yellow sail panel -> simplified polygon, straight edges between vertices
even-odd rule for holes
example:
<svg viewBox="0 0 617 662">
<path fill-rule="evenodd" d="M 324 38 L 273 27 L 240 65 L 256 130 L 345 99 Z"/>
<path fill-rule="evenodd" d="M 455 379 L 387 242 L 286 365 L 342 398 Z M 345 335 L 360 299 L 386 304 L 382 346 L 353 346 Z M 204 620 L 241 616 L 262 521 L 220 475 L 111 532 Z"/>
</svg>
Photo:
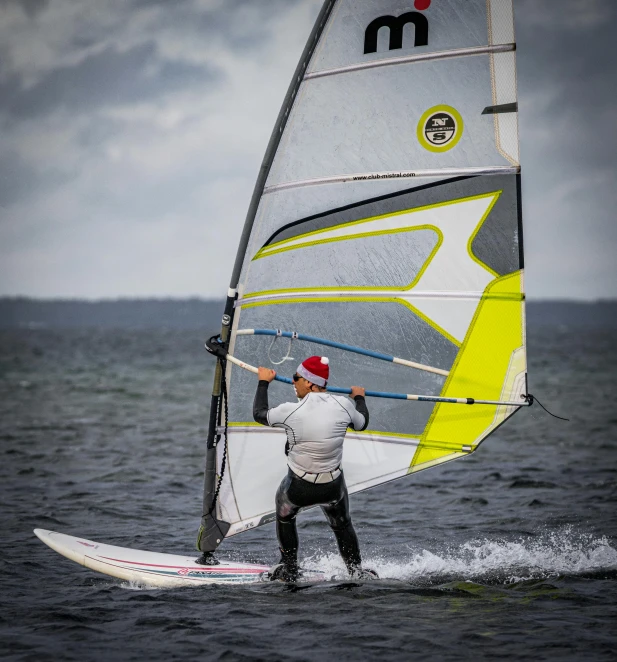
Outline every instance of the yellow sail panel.
<svg viewBox="0 0 617 662">
<path fill-rule="evenodd" d="M 524 308 L 522 289 L 522 272 L 518 271 L 496 279 L 486 288 L 472 323 L 441 394 L 445 397 L 466 397 L 469 392 L 476 399 L 517 401 L 525 391 Z M 441 403 L 436 405 L 411 464 L 412 472 L 452 459 L 472 450 L 494 429 L 515 411 L 514 407 L 497 407 L 490 405 L 474 405 L 470 407 Z"/>
</svg>

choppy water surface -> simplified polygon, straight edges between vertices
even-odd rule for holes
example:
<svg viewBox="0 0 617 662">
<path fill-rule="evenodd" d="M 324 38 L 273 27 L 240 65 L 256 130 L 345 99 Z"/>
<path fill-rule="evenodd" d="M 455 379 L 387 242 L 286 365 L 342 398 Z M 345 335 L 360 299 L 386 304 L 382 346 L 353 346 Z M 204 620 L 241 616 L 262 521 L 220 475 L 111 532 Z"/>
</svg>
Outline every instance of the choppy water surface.
<svg viewBox="0 0 617 662">
<path fill-rule="evenodd" d="M 383 580 L 360 585 L 341 580 L 296 589 L 278 584 L 153 590 L 99 575 L 57 555 L 34 537 L 32 528 L 42 527 L 123 546 L 177 553 L 192 551 L 200 514 L 205 425 L 212 364 L 202 348 L 202 333 L 192 331 L 34 330 L 0 331 L 0 363 L 2 578 L 0 629 L 1 656 L 8 660 L 189 660 L 196 659 L 357 660 L 561 659 L 614 660 L 617 650 L 617 417 L 614 402 L 617 378 L 617 348 L 611 328 L 579 329 L 538 325 L 529 330 L 530 390 L 557 413 L 571 417 L 570 424 L 552 419 L 538 407 L 521 411 L 473 456 L 352 497 L 352 509 L 367 563 L 379 572 Z M 343 574 L 332 537 L 318 510 L 301 515 L 300 532 L 304 565 Z M 220 554 L 234 559 L 273 562 L 277 559 L 274 527 L 270 525 L 228 541 Z"/>
</svg>

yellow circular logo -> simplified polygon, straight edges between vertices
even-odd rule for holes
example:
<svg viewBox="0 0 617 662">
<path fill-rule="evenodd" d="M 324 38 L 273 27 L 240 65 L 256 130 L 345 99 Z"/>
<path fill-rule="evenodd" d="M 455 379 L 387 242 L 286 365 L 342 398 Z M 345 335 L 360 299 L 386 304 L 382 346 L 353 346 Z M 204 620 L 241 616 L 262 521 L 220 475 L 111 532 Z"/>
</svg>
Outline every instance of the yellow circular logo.
<svg viewBox="0 0 617 662">
<path fill-rule="evenodd" d="M 463 134 L 464 124 L 461 116 L 455 108 L 445 105 L 440 105 L 431 108 L 424 113 L 420 119 L 417 128 L 417 137 L 422 146 L 428 150 L 434 152 L 444 152 L 453 148 L 458 142 Z"/>
</svg>

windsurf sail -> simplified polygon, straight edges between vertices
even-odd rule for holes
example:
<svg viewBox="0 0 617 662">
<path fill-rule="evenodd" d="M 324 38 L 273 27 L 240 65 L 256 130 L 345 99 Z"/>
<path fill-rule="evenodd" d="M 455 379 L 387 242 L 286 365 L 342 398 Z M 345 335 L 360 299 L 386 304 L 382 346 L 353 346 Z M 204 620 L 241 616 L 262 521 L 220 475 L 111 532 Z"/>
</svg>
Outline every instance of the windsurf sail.
<svg viewBox="0 0 617 662">
<path fill-rule="evenodd" d="M 343 465 L 351 494 L 469 454 L 527 401 L 522 231 L 513 8 L 510 0 L 326 0 L 304 51 L 275 126 L 253 194 L 230 285 L 219 343 L 225 350 L 217 365 L 210 417 L 202 526 L 198 545 L 202 551 L 212 551 L 227 537 L 274 520 L 274 494 L 286 468 L 284 432 L 254 423 L 251 411 L 257 378 L 245 367 L 272 366 L 287 381 L 303 358 L 328 352 L 332 386 L 364 385 L 369 391 L 391 394 L 424 394 L 427 400 L 384 397 L 369 399 L 370 429 L 346 434 Z M 295 398 L 290 385 L 274 382 L 270 389 L 270 406 Z M 477 402 L 472 408 L 457 403 L 461 395 Z M 273 332 L 290 343 L 273 343 Z"/>
</svg>

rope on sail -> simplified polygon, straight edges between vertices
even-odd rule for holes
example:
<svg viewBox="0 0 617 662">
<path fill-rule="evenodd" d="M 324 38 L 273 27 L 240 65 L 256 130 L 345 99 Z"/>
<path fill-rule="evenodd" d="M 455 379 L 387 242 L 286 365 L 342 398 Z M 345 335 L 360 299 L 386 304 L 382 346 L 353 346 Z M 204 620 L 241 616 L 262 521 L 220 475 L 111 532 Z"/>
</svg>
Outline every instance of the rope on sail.
<svg viewBox="0 0 617 662">
<path fill-rule="evenodd" d="M 266 335 L 272 335 L 274 336 L 270 345 L 268 349 L 268 357 L 270 361 L 273 365 L 279 365 L 287 361 L 292 361 L 295 359 L 290 356 L 293 340 L 298 338 L 298 334 L 294 332 L 293 333 L 285 332 L 278 330 L 274 331 L 273 329 L 273 333 L 263 334 Z M 286 354 L 280 361 L 274 361 L 271 356 L 271 351 L 274 345 L 279 337 L 283 337 L 288 334 L 289 339 L 289 343 Z"/>
<path fill-rule="evenodd" d="M 531 404 L 537 402 L 544 411 L 556 419 L 565 421 L 569 422 L 570 419 L 555 415 L 544 406 L 536 397 L 531 394 L 528 394 L 527 397 Z"/>
<path fill-rule="evenodd" d="M 208 512 L 211 515 L 215 510 L 223 480 L 225 472 L 226 466 L 228 446 L 228 398 L 226 378 L 226 360 L 219 358 L 221 365 L 221 401 L 223 405 L 224 423 L 224 431 L 223 429 L 224 441 L 223 454 L 221 462 L 221 468 L 216 489 Z M 220 443 L 220 434 L 219 441 Z"/>
</svg>

